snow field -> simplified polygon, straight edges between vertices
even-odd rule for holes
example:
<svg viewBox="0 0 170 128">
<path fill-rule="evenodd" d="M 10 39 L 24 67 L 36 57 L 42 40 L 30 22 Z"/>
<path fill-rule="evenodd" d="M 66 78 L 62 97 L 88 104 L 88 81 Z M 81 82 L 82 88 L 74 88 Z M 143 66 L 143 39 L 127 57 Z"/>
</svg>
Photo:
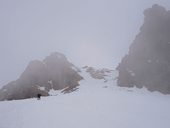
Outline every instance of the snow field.
<svg viewBox="0 0 170 128">
<path fill-rule="evenodd" d="M 110 79 L 108 82 L 104 82 L 104 80 L 96 80 L 91 78 L 86 72 L 81 72 L 85 79 L 80 82 L 80 85 L 78 90 L 74 92 L 66 94 L 58 93 L 57 96 L 44 97 L 40 100 L 35 99 L 31 99 L 12 101 L 8 101 L 0 102 L 0 128 L 170 128 L 170 112 L 169 110 L 170 106 L 170 95 L 164 95 L 157 92 L 150 93 L 145 89 L 141 89 L 131 88 L 133 89 L 122 88 L 115 86 L 115 81 Z"/>
</svg>

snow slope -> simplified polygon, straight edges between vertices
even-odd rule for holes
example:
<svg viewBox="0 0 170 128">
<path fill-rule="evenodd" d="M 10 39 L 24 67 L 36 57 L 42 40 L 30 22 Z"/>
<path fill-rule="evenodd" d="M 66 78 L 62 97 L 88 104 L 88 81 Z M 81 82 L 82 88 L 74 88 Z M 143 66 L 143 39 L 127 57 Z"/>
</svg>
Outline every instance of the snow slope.
<svg viewBox="0 0 170 128">
<path fill-rule="evenodd" d="M 104 80 L 99 80 L 91 78 L 84 70 L 81 74 L 85 79 L 80 82 L 80 86 L 78 90 L 74 92 L 66 94 L 60 93 L 58 90 L 57 96 L 44 97 L 40 100 L 34 99 L 30 99 L 14 101 L 8 101 L 0 102 L 0 128 L 169 128 L 170 126 L 170 95 L 164 95 L 157 92 L 150 93 L 145 89 L 138 89 L 134 88 L 130 89 L 117 87 L 112 77 L 107 77 L 108 82 L 104 82 Z"/>
</svg>

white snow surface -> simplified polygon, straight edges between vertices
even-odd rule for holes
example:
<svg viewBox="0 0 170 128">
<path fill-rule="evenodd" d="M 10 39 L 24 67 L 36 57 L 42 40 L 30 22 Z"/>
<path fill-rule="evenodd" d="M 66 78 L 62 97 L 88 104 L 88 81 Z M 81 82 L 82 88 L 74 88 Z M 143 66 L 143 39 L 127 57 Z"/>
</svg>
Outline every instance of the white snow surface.
<svg viewBox="0 0 170 128">
<path fill-rule="evenodd" d="M 107 77 L 108 82 L 103 82 L 106 80 L 97 80 L 92 78 L 84 71 L 80 74 L 85 78 L 80 83 L 79 89 L 74 92 L 66 94 L 61 93 L 57 93 L 57 96 L 42 97 L 41 100 L 33 99 L 20 100 L 12 101 L 4 101 L 0 102 L 0 128 L 170 128 L 170 95 L 164 95 L 157 92 L 150 92 L 145 89 L 127 88 L 121 88 L 116 86 L 116 82 L 113 77 Z"/>
</svg>

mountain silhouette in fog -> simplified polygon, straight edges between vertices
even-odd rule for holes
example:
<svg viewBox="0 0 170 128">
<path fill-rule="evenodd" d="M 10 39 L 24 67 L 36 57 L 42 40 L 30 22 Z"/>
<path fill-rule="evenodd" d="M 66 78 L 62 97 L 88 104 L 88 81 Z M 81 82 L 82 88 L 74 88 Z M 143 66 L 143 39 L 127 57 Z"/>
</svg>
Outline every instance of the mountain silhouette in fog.
<svg viewBox="0 0 170 128">
<path fill-rule="evenodd" d="M 83 79 L 78 73 L 78 68 L 77 68 L 71 63 L 70 63 L 64 55 L 56 52 L 57 53 L 52 53 L 51 55 L 46 57 L 43 61 L 35 60 L 30 62 L 25 70 L 21 75 L 19 79 L 8 84 L 3 87 L 0 91 L 0 100 L 6 100 L 23 99 L 35 97 L 39 94 L 43 95 L 44 96 L 48 96 L 50 90 L 59 90 L 64 89 L 64 92 L 69 92 L 75 90 L 76 88 L 79 84 L 78 82 L 82 79 Z"/>
<path fill-rule="evenodd" d="M 151 91 L 158 91 L 165 94 L 170 94 L 170 11 L 167 11 L 164 7 L 157 5 L 153 5 L 152 7 L 144 11 L 144 22 L 140 29 L 140 31 L 131 45 L 128 54 L 124 56 L 117 68 L 119 74 L 117 78 L 117 82 L 118 86 L 125 87 L 133 87 L 135 86 L 139 88 L 145 87 Z M 30 62 L 25 70 L 17 80 L 11 82 L 3 87 L 0 91 L 0 100 L 8 100 L 23 99 L 37 97 L 37 94 L 41 94 L 42 96 L 46 96 L 50 95 L 50 90 L 64 90 L 61 92 L 67 93 L 76 90 L 79 85 L 79 81 L 83 79 L 83 77 L 79 75 L 80 70 L 78 68 L 68 61 L 66 57 L 62 54 L 56 52 L 46 57 L 43 61 L 35 60 Z M 107 82 L 107 73 L 111 73 L 113 71 L 107 69 L 97 70 L 92 67 L 86 66 L 82 68 L 94 79 L 105 80 L 103 81 Z"/>
<path fill-rule="evenodd" d="M 164 7 L 157 5 L 153 5 L 152 8 L 146 9 L 144 12 L 144 23 L 140 29 L 140 31 L 133 42 L 130 47 L 129 52 L 122 60 L 117 69 L 119 71 L 118 84 L 119 86 L 128 87 L 133 87 L 135 86 L 139 88 L 146 87 L 148 90 L 153 91 L 159 91 L 166 94 L 170 92 L 170 11 L 167 11 Z"/>
</svg>

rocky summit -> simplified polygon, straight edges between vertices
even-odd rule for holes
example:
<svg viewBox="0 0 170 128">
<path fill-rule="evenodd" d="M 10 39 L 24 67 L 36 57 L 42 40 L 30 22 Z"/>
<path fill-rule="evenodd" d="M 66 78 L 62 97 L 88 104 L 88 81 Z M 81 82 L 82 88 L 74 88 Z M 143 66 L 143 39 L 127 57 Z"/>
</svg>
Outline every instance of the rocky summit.
<svg viewBox="0 0 170 128">
<path fill-rule="evenodd" d="M 78 73 L 80 71 L 71 63 L 70 63 L 64 55 L 60 53 L 52 53 L 51 55 L 46 57 L 43 61 L 35 60 L 29 63 L 27 67 L 23 73 L 21 75 L 18 80 L 11 82 L 3 87 L 0 91 L 0 100 L 7 100 L 24 99 L 28 98 L 37 97 L 37 94 L 41 94 L 43 96 L 48 96 L 50 90 L 58 90 L 65 89 L 62 91 L 67 92 L 69 92 L 75 90 L 78 85 L 80 80 L 83 79 Z"/>
<path fill-rule="evenodd" d="M 118 84 L 119 86 L 128 87 L 133 87 L 135 86 L 139 88 L 146 87 L 148 90 L 153 91 L 158 91 L 165 94 L 170 94 L 170 11 L 167 10 L 163 7 L 158 5 L 154 5 L 150 8 L 145 10 L 144 13 L 145 19 L 144 17 L 144 22 L 140 30 L 139 34 L 138 34 L 133 42 L 130 47 L 129 52 L 122 60 L 120 64 L 118 65 L 117 69 L 119 72 L 118 80 Z"/>
</svg>

